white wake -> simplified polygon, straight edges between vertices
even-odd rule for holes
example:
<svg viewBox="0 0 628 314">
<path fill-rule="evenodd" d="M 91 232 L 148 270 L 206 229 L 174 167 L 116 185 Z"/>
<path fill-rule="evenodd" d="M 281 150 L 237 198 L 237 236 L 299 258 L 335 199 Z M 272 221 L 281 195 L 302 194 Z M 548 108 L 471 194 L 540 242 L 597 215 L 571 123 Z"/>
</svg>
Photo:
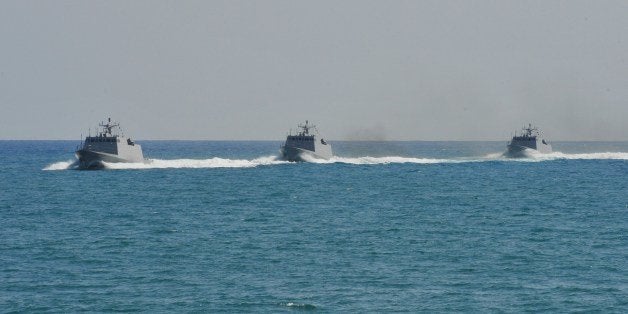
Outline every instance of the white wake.
<svg viewBox="0 0 628 314">
<path fill-rule="evenodd" d="M 400 156 L 373 157 L 369 156 L 359 157 L 344 157 L 336 156 L 328 160 L 317 159 L 310 157 L 303 158 L 308 162 L 319 164 L 332 164 L 339 163 L 359 165 L 412 164 L 430 164 L 465 163 L 495 161 L 512 162 L 539 162 L 563 159 L 572 160 L 628 160 L 628 153 L 624 152 L 570 153 L 555 152 L 547 154 L 543 154 L 533 151 L 524 158 L 507 158 L 501 153 L 493 153 L 477 157 L 443 158 L 404 157 Z M 217 157 L 206 159 L 151 159 L 143 163 L 103 163 L 106 169 L 155 169 L 178 168 L 247 168 L 285 164 L 298 164 L 282 160 L 275 156 L 265 156 L 249 160 L 245 159 L 230 159 Z M 77 162 L 71 160 L 52 163 L 42 170 L 62 170 L 77 169 Z"/>
<path fill-rule="evenodd" d="M 427 164 L 450 163 L 468 162 L 471 160 L 459 159 L 445 159 L 431 158 L 409 157 L 394 156 L 376 157 L 367 156 L 361 157 L 345 157 L 335 156 L 328 160 L 314 158 L 309 156 L 302 157 L 305 161 L 313 163 L 323 164 L 346 163 L 344 164 L 366 165 L 389 164 L 411 163 L 418 164 Z"/>
<path fill-rule="evenodd" d="M 157 159 L 151 159 L 143 163 L 103 163 L 107 169 L 155 169 L 178 168 L 248 168 L 260 166 L 282 164 L 288 161 L 283 161 L 274 156 L 267 156 L 250 160 L 244 159 L 229 159 L 216 157 L 208 159 L 175 159 L 171 160 Z"/>
<path fill-rule="evenodd" d="M 526 151 L 526 157 L 521 160 L 534 161 L 545 161 L 562 159 L 573 160 L 628 160 L 628 153 L 624 152 L 606 152 L 584 153 L 566 153 L 555 151 L 557 152 L 548 153 L 544 154 L 534 150 L 529 150 L 531 151 Z"/>
<path fill-rule="evenodd" d="M 328 160 L 317 159 L 309 156 L 304 156 L 304 159 L 308 162 L 323 164 L 343 163 L 361 165 L 394 164 L 402 163 L 423 164 L 465 163 L 494 161 L 515 162 L 537 162 L 564 159 L 577 160 L 575 159 L 590 160 L 628 160 L 628 153 L 622 152 L 579 153 L 575 154 L 556 152 L 544 154 L 532 150 L 523 158 L 510 158 L 505 156 L 504 153 L 491 153 L 483 156 L 471 157 L 447 158 L 432 158 L 410 157 L 393 156 L 379 157 L 372 157 L 368 156 L 362 157 L 343 157 L 335 156 Z"/>
</svg>

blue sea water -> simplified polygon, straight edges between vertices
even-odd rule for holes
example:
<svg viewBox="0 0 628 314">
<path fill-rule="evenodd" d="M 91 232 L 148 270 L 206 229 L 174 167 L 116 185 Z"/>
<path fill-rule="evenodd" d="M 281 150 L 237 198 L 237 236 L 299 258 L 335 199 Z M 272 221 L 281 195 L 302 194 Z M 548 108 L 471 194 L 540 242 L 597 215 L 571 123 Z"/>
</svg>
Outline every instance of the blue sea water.
<svg viewBox="0 0 628 314">
<path fill-rule="evenodd" d="M 506 142 L 332 142 L 337 158 L 325 163 L 288 163 L 275 160 L 280 142 L 153 141 L 140 141 L 151 164 L 110 164 L 110 169 L 98 171 L 72 171 L 73 150 L 77 141 L 0 141 L 0 312 L 275 312 L 308 311 L 333 312 L 582 312 L 628 313 L 628 143 L 570 142 L 552 143 L 557 153 L 518 160 L 501 158 Z"/>
</svg>

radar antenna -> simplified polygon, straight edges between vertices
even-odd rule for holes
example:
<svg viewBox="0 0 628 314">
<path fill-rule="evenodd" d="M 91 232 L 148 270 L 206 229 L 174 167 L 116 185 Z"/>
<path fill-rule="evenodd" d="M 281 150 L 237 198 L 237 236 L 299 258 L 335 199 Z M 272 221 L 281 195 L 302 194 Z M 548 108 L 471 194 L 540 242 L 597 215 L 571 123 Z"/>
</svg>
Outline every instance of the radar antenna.
<svg viewBox="0 0 628 314">
<path fill-rule="evenodd" d="M 112 136 L 113 136 L 112 129 L 116 127 L 119 127 L 119 123 L 112 123 L 111 119 L 109 116 L 107 123 L 102 122 L 99 124 L 103 129 L 101 133 L 101 135 L 106 137 L 107 135 Z"/>
<path fill-rule="evenodd" d="M 306 120 L 305 124 L 299 124 L 298 126 L 301 130 L 300 134 L 298 135 L 309 135 L 310 133 L 310 129 L 314 128 L 315 130 L 316 126 L 312 124 L 309 124 L 309 122 L 310 121 Z"/>
<path fill-rule="evenodd" d="M 531 137 L 535 135 L 536 132 L 538 135 L 538 130 L 536 127 L 532 127 L 531 123 L 529 123 L 528 127 L 525 127 L 523 128 L 524 136 Z"/>
</svg>

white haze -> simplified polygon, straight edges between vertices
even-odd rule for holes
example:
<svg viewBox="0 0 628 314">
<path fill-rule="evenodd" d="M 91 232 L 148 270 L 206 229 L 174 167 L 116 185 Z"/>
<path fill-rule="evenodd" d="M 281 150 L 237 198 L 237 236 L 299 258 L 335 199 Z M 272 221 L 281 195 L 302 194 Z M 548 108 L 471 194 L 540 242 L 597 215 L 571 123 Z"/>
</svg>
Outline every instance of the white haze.
<svg viewBox="0 0 628 314">
<path fill-rule="evenodd" d="M 628 39 L 628 1 L 290 1 L 147 1 L 47 1 L 9 0 L 0 2 L 0 139 L 76 139 L 109 115 L 122 123 L 127 134 L 139 139 L 282 139 L 287 131 L 306 119 L 316 122 L 326 139 L 440 140 L 507 140 L 512 132 L 529 122 L 537 124 L 550 140 L 628 140 Z"/>
</svg>

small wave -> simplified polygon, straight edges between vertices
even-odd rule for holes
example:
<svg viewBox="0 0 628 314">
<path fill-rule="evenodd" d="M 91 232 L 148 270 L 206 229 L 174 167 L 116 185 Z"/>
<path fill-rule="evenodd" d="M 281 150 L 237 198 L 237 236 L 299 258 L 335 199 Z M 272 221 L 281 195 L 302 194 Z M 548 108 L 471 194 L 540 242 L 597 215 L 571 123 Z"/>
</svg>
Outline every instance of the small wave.
<svg viewBox="0 0 628 314">
<path fill-rule="evenodd" d="M 315 305 L 303 303 L 287 302 L 285 303 L 280 303 L 281 306 L 284 306 L 290 308 L 304 310 L 316 310 L 317 308 Z"/>
</svg>

